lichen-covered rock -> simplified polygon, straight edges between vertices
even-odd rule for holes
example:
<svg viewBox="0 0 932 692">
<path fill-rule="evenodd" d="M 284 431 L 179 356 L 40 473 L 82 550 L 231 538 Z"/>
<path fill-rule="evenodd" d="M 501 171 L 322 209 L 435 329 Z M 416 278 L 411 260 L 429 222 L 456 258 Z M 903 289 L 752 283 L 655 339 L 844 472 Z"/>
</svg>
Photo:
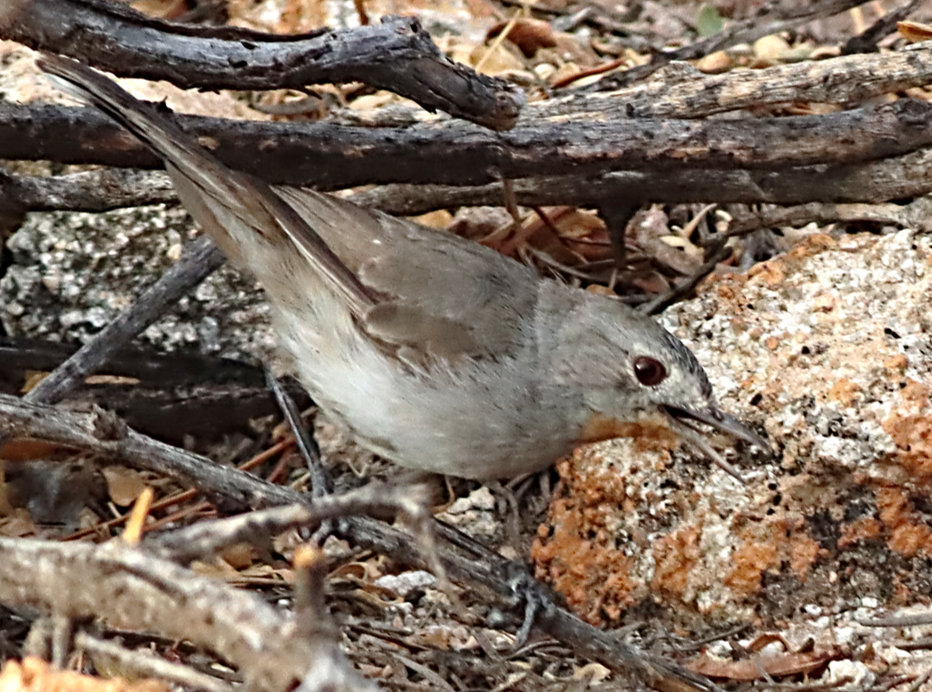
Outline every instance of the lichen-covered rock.
<svg viewBox="0 0 932 692">
<path fill-rule="evenodd" d="M 195 232 L 193 222 L 182 208 L 157 205 L 96 214 L 53 212 L 29 214 L 25 223 L 7 242 L 13 260 L 0 281 L 0 323 L 7 334 L 83 343 L 133 303 L 134 298 L 155 281 L 181 256 L 184 246 Z M 269 323 L 269 309 L 263 294 L 252 279 L 225 265 L 143 333 L 142 339 L 167 350 L 193 347 L 208 355 L 267 357 L 273 350 L 273 339 Z"/>
<path fill-rule="evenodd" d="M 744 486 L 685 450 L 673 451 L 674 441 L 650 427 L 640 440 L 620 440 L 584 448 L 558 466 L 563 481 L 533 552 L 538 574 L 561 590 L 575 610 L 592 622 L 617 622 L 628 612 L 656 612 L 657 603 L 678 623 L 753 621 L 775 622 L 814 605 L 840 612 L 870 597 L 887 606 L 901 605 L 932 594 L 927 567 L 932 555 L 932 503 L 928 500 L 932 466 L 932 245 L 929 237 L 906 231 L 887 236 L 814 236 L 785 255 L 740 274 L 717 275 L 705 283 L 698 298 L 669 310 L 664 324 L 691 345 L 709 373 L 723 407 L 765 431 L 779 451 L 773 459 L 741 448 L 738 462 L 747 477 Z"/>
</svg>

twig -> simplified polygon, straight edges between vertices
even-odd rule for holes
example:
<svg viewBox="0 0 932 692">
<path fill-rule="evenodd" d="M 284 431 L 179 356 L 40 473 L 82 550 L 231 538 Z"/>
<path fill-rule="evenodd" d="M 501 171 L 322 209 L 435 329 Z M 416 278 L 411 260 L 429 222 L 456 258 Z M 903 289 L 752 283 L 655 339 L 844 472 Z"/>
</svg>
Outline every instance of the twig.
<svg viewBox="0 0 932 692">
<path fill-rule="evenodd" d="M 724 202 L 768 205 L 754 215 L 737 215 L 727 235 L 743 235 L 761 227 L 860 220 L 914 227 L 929 231 L 932 217 L 927 211 L 928 201 L 917 200 L 907 205 L 882 203 L 887 200 L 920 197 L 932 191 L 932 151 L 926 149 L 902 156 L 840 167 L 824 166 L 792 167 L 762 178 L 749 171 L 705 169 L 661 172 L 621 172 L 592 178 L 566 177 L 528 179 L 513 181 L 519 206 L 563 205 L 597 206 L 606 198 L 630 200 L 637 205 L 650 201 L 669 203 L 691 203 L 713 199 Z M 355 193 L 349 199 L 360 205 L 400 216 L 415 216 L 440 209 L 501 204 L 501 183 L 472 187 L 456 187 L 441 185 L 388 185 Z M 84 183 L 75 181 L 80 187 L 64 197 L 26 196 L 21 200 L 30 211 L 29 203 L 37 203 L 37 209 L 71 209 L 72 200 L 82 198 Z M 151 201 L 143 189 L 114 190 L 111 196 L 100 193 L 106 208 L 143 205 Z M 0 206 L 7 190 L 0 178 Z M 142 172 L 142 178 L 163 174 Z M 585 239 L 575 239 L 571 242 L 586 243 Z M 62 188 L 70 187 L 71 182 L 63 182 Z M 78 205 L 75 210 L 88 210 Z"/>
<path fill-rule="evenodd" d="M 736 70 L 714 75 L 704 74 L 687 63 L 673 63 L 663 68 L 648 82 L 598 95 L 558 95 L 543 102 L 529 104 L 523 116 L 523 121 L 561 117 L 581 118 L 588 113 L 595 115 L 611 111 L 618 117 L 696 118 L 749 108 L 757 109 L 792 103 L 826 103 L 847 105 L 865 102 L 882 95 L 928 85 L 932 68 L 932 48 L 926 44 L 917 44 L 896 52 L 870 55 L 854 55 L 773 66 L 758 70 Z"/>
<path fill-rule="evenodd" d="M 864 626 L 871 627 L 900 627 L 932 624 L 932 612 L 915 614 L 898 616 L 892 616 L 870 619 L 857 619 L 858 623 Z"/>
<path fill-rule="evenodd" d="M 363 487 L 340 495 L 330 495 L 314 499 L 311 503 L 303 502 L 250 512 L 229 518 L 204 521 L 160 535 L 151 535 L 144 544 L 154 555 L 186 565 L 196 559 L 209 557 L 229 546 L 244 542 L 261 543 L 272 537 L 289 529 L 315 527 L 325 520 L 355 516 L 395 514 L 406 509 L 408 499 L 396 489 L 392 490 L 379 483 L 371 483 Z"/>
<path fill-rule="evenodd" d="M 237 466 L 239 471 L 247 471 L 263 464 L 272 457 L 282 452 L 295 442 L 290 438 L 282 441 L 261 452 L 250 459 Z M 69 541 L 77 540 L 96 533 L 113 529 L 128 520 L 128 514 L 99 524 L 94 527 L 71 534 L 62 540 Z M 198 494 L 197 489 L 190 489 L 172 495 L 156 502 L 151 507 L 152 511 L 160 510 L 179 503 L 194 499 Z M 198 511 L 205 506 L 201 504 L 195 506 Z M 185 509 L 185 513 L 191 510 Z"/>
<path fill-rule="evenodd" d="M 733 214 L 734 218 L 724 236 L 729 237 L 746 235 L 760 229 L 784 226 L 802 226 L 813 222 L 819 225 L 840 222 L 867 221 L 876 223 L 897 225 L 906 228 L 914 228 L 928 232 L 932 229 L 932 222 L 929 215 L 931 200 L 927 197 L 922 197 L 904 205 L 894 203 L 878 204 L 840 204 L 813 202 L 803 205 L 788 207 L 778 207 L 770 204 L 754 210 L 745 210 L 740 214 Z"/>
<path fill-rule="evenodd" d="M 519 204 L 527 207 L 570 204 L 585 207 L 598 207 L 608 199 L 640 205 L 647 203 L 705 203 L 711 200 L 722 203 L 798 205 L 814 203 L 841 215 L 847 215 L 847 209 L 865 211 L 865 206 L 845 208 L 847 204 L 864 205 L 923 196 L 932 192 L 932 149 L 923 149 L 906 155 L 848 165 L 818 165 L 786 168 L 768 173 L 707 167 L 665 171 L 618 171 L 595 176 L 562 176 L 531 178 L 513 181 Z M 500 201 L 500 184 L 466 187 L 425 185 L 388 185 L 354 194 L 351 198 L 355 203 L 397 215 L 418 215 L 441 208 L 495 205 Z M 926 229 L 932 217 L 910 207 L 909 223 Z M 876 210 L 903 213 L 890 206 Z M 836 216 L 831 220 L 843 220 L 844 216 Z M 890 222 L 900 222 L 888 216 Z"/>
<path fill-rule="evenodd" d="M 132 670 L 147 676 L 155 676 L 183 686 L 208 692 L 232 692 L 233 688 L 222 681 L 183 665 L 167 661 L 144 651 L 131 651 L 119 645 L 83 632 L 78 632 L 75 637 L 75 645 L 80 649 L 118 661 L 121 669 Z"/>
<path fill-rule="evenodd" d="M 323 466 L 319 445 L 302 423 L 301 416 L 293 400 L 278 380 L 272 373 L 270 369 L 266 368 L 266 380 L 269 387 L 272 391 L 295 439 L 298 449 L 308 468 L 311 476 L 312 486 L 312 497 L 319 498 L 333 491 L 332 482 Z"/>
<path fill-rule="evenodd" d="M 212 650 L 240 669 L 250 689 L 284 692 L 301 683 L 321 649 L 302 637 L 295 637 L 289 620 L 259 598 L 145 553 L 118 540 L 100 545 L 0 538 L 0 601 L 10 605 L 29 606 L 75 619 L 102 617 L 111 622 L 187 640 Z"/>
<path fill-rule="evenodd" d="M 907 689 L 906 692 L 917 692 L 929 679 L 932 675 L 932 668 L 928 668 L 928 669 L 918 676 Z"/>
<path fill-rule="evenodd" d="M 225 262 L 223 255 L 206 236 L 196 240 L 187 250 L 181 259 L 174 265 L 135 301 L 131 308 L 114 319 L 98 334 L 83 346 L 27 394 L 26 400 L 32 402 L 55 403 L 65 397 L 79 382 L 102 366 L 118 350 L 162 315 L 170 306 Z"/>
<path fill-rule="evenodd" d="M 273 485 L 234 469 L 220 468 L 202 457 L 175 449 L 120 427 L 113 417 L 102 412 L 80 414 L 27 403 L 10 396 L 0 395 L 0 433 L 33 437 L 89 450 L 132 467 L 150 470 L 195 484 L 204 492 L 247 507 L 303 504 L 301 495 L 293 490 Z M 554 604 L 542 589 L 538 601 L 543 604 L 536 627 L 567 645 L 578 655 L 593 659 L 620 673 L 636 674 L 643 680 L 681 685 L 700 690 L 718 689 L 708 681 L 661 657 L 646 654 L 582 621 Z M 447 542 L 440 558 L 450 579 L 480 588 L 500 603 L 514 605 L 514 588 L 501 576 L 508 573 L 508 561 L 448 526 L 438 522 L 438 537 Z M 430 566 L 408 534 L 364 517 L 351 517 L 337 523 L 337 531 L 346 538 L 365 548 L 388 554 L 401 563 L 422 568 Z M 66 543 L 62 548 L 71 548 L 82 544 Z M 0 551 L 4 550 L 4 539 L 0 539 Z M 0 584 L 0 601 L 5 598 Z M 0 560 L 0 572 L 7 564 Z M 20 569 L 23 579 L 28 570 Z"/>
<path fill-rule="evenodd" d="M 862 33 L 849 39 L 842 48 L 842 53 L 846 55 L 875 51 L 877 50 L 877 43 L 890 34 L 896 31 L 897 23 L 904 20 L 922 5 L 922 0 L 912 0 L 892 11 L 885 14 L 876 21 L 872 26 Z"/>
<path fill-rule="evenodd" d="M 510 132 L 496 133 L 456 123 L 423 123 L 404 128 L 352 128 L 325 122 L 307 123 L 241 121 L 177 115 L 172 118 L 191 135 L 217 142 L 212 152 L 226 165 L 250 172 L 274 184 L 309 185 L 330 189 L 377 183 L 396 183 L 479 185 L 511 178 L 517 187 L 518 179 L 554 176 L 592 177 L 616 171 L 671 172 L 712 168 L 767 172 L 801 165 L 837 165 L 859 163 L 903 154 L 932 145 L 932 103 L 906 98 L 892 103 L 827 114 L 765 119 L 751 117 L 701 120 L 595 117 L 523 120 Z M 0 104 L 0 158 L 158 168 L 162 162 L 105 116 L 90 109 Z M 653 196 L 662 197 L 662 184 Z"/>
<path fill-rule="evenodd" d="M 638 309 L 645 314 L 652 315 L 658 314 L 677 301 L 693 292 L 702 280 L 716 269 L 718 264 L 731 256 L 732 250 L 723 243 L 711 253 L 710 257 L 686 280 L 682 281 L 669 291 L 638 307 Z"/>
<path fill-rule="evenodd" d="M 602 80 L 596 85 L 599 90 L 613 89 L 645 78 L 671 61 L 695 59 L 739 43 L 752 43 L 759 38 L 784 31 L 820 17 L 827 17 L 862 4 L 865 0 L 821 0 L 813 3 L 770 2 L 761 7 L 755 15 L 741 21 L 733 22 L 730 26 L 710 37 L 672 51 L 656 54 L 651 62 L 645 65 L 634 67 Z"/>
<path fill-rule="evenodd" d="M 11 396 L 0 394 L 0 433 L 15 436 L 34 437 L 93 452 L 106 459 L 119 462 L 134 468 L 148 470 L 193 484 L 207 494 L 217 494 L 233 505 L 245 508 L 290 504 L 300 498 L 295 492 L 234 469 L 219 466 L 202 457 L 157 441 L 127 428 L 115 415 L 98 409 L 91 413 L 80 414 L 42 405 L 33 404 Z"/>
<path fill-rule="evenodd" d="M 178 197 L 166 173 L 162 171 L 146 171 L 127 169 L 107 168 L 62 175 L 44 176 L 12 176 L 0 168 L 0 208 L 14 204 L 28 211 L 49 211 L 60 210 L 94 212 L 101 212 L 119 208 L 160 203 L 178 203 Z"/>
<path fill-rule="evenodd" d="M 325 598 L 326 589 L 325 580 L 327 571 L 326 560 L 321 551 L 316 548 L 305 545 L 295 549 L 293 562 L 295 569 L 295 587 L 294 606 L 296 626 L 300 636 L 307 638 L 326 638 L 332 642 L 335 638 L 336 631 L 326 607 Z"/>
<path fill-rule="evenodd" d="M 170 81 L 183 88 L 222 89 L 253 89 L 302 88 L 313 83 L 360 81 L 375 87 L 388 89 L 415 101 L 430 111 L 438 109 L 497 130 L 513 127 L 524 100 L 522 92 L 504 80 L 485 76 L 444 57 L 414 17 L 386 17 L 381 24 L 340 31 L 325 30 L 297 36 L 283 36 L 227 27 L 221 29 L 174 24 L 143 15 L 123 5 L 105 0 L 5 0 L 0 7 L 0 38 L 18 41 L 32 48 L 67 55 L 120 75 Z"/>
</svg>

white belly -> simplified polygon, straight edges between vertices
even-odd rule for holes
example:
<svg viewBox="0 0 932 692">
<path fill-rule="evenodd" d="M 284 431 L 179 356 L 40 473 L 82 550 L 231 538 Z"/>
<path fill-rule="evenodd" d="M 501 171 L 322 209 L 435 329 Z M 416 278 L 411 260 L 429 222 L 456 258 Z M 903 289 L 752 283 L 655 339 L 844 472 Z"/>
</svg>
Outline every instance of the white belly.
<svg viewBox="0 0 932 692">
<path fill-rule="evenodd" d="M 299 311 L 304 317 L 300 322 L 281 306 L 277 317 L 280 345 L 293 355 L 297 376 L 316 402 L 331 418 L 344 425 L 361 445 L 407 468 L 469 478 L 511 477 L 544 468 L 571 450 L 571 435 L 565 422 L 555 425 L 553 394 L 531 385 L 512 361 L 477 363 L 471 360 L 457 363 L 454 370 L 440 365 L 419 373 L 387 355 L 358 330 L 341 304 L 325 293 L 318 294 L 312 309 L 307 302 Z M 306 317 L 316 311 L 316 325 Z"/>
</svg>

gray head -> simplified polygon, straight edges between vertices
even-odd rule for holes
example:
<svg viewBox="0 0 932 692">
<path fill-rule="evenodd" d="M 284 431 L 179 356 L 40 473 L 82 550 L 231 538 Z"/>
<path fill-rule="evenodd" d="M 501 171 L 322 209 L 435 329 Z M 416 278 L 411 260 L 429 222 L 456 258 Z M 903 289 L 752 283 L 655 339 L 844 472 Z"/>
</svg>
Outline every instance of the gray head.
<svg viewBox="0 0 932 692">
<path fill-rule="evenodd" d="M 589 418 L 583 422 L 583 438 L 591 440 L 612 437 L 613 429 L 619 430 L 644 414 L 659 412 L 665 416 L 671 428 L 685 440 L 735 476 L 735 471 L 708 442 L 700 424 L 768 450 L 770 446 L 746 425 L 718 408 L 706 373 L 690 349 L 681 341 L 652 320 L 633 311 L 618 302 L 592 295 L 581 300 L 560 339 L 564 354 L 560 367 L 564 372 L 587 383 L 583 397 Z"/>
</svg>

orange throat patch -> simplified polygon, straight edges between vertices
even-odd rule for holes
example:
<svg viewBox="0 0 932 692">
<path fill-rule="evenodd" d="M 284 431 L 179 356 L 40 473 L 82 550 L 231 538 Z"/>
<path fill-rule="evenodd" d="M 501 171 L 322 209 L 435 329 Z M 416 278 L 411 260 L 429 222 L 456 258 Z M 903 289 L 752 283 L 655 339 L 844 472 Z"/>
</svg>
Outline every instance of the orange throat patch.
<svg viewBox="0 0 932 692">
<path fill-rule="evenodd" d="M 592 443 L 620 437 L 645 438 L 661 439 L 665 441 L 675 441 L 678 437 L 666 424 L 665 420 L 660 414 L 644 416 L 636 421 L 622 420 L 596 412 L 592 414 L 582 429 L 579 436 L 579 443 Z"/>
</svg>

